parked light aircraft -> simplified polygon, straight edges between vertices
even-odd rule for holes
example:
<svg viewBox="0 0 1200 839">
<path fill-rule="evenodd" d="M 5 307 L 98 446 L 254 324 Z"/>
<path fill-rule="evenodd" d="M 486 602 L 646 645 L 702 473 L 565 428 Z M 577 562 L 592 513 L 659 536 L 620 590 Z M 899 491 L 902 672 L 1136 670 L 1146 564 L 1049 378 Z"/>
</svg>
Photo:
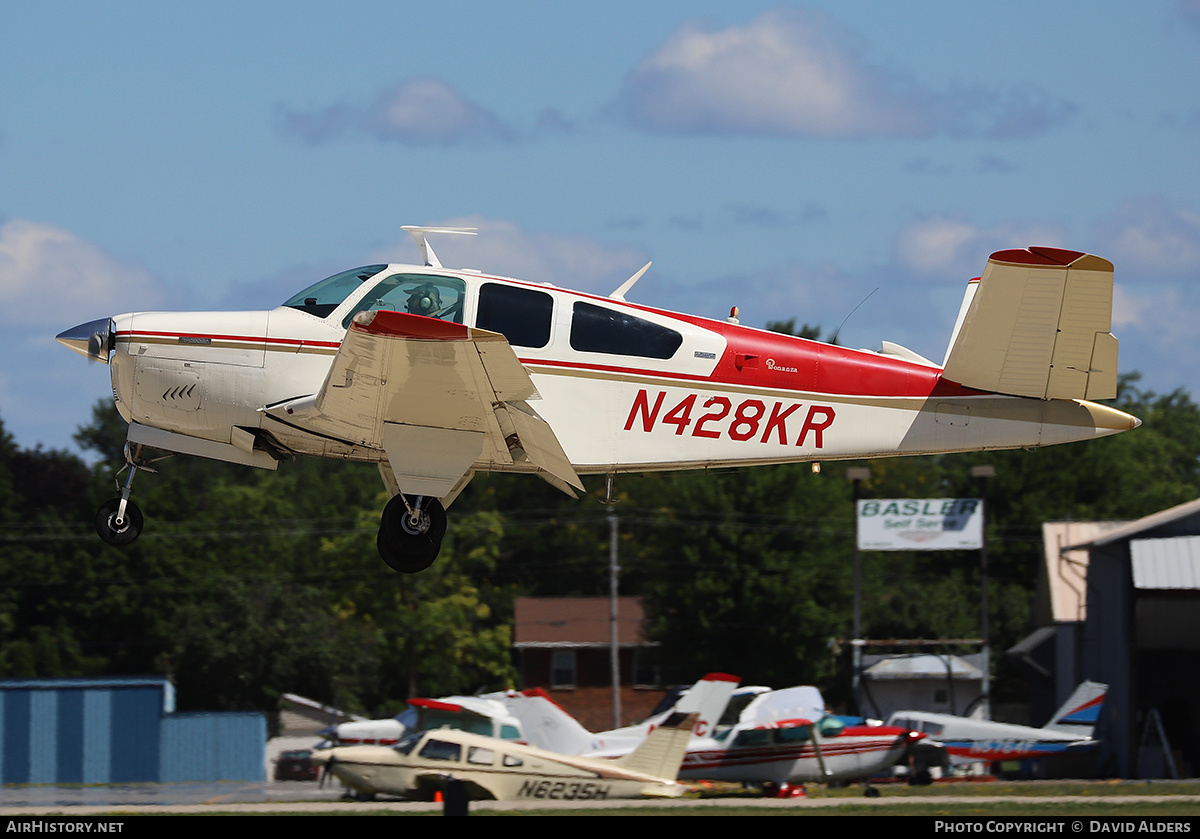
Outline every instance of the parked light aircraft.
<svg viewBox="0 0 1200 839">
<path fill-rule="evenodd" d="M 649 264 L 606 297 L 441 265 L 427 236 L 473 230 L 408 227 L 424 260 L 422 265 L 376 264 L 344 271 L 314 284 L 268 312 L 124 313 L 77 326 L 56 336 L 66 347 L 109 365 L 116 408 L 129 424 L 126 452 L 129 470 L 119 495 L 96 511 L 96 530 L 108 544 L 129 544 L 142 532 L 143 516 L 130 497 L 135 473 L 149 466 L 148 448 L 273 469 L 282 461 L 304 454 L 376 463 L 391 498 L 383 511 L 376 545 L 387 564 L 402 572 L 418 572 L 433 563 L 446 529 L 445 510 L 478 470 L 533 473 L 569 494 L 583 487 L 580 475 L 605 475 L 609 498 L 616 473 L 1046 446 L 1113 434 L 1138 426 L 1137 418 L 1091 401 L 1116 396 L 1118 344 L 1111 332 L 1112 263 L 1075 251 L 1039 247 L 993 253 L 981 277 L 970 282 L 942 365 L 887 341 L 878 352 L 844 348 L 712 319 L 654 309 L 625 300 Z"/>
<path fill-rule="evenodd" d="M 581 800 L 644 797 L 679 797 L 687 788 L 676 781 L 685 745 L 696 720 L 695 715 L 674 714 L 653 732 L 634 752 L 614 760 L 562 755 L 521 744 L 444 728 L 412 735 L 395 746 L 350 746 L 314 751 L 313 758 L 348 787 L 366 796 L 381 794 L 429 800 L 452 779 L 465 783 L 468 799 Z"/>
<path fill-rule="evenodd" d="M 928 743 L 942 746 L 954 763 L 990 762 L 1044 757 L 1078 752 L 1093 748 L 1099 743 L 1092 736 L 1107 690 L 1107 685 L 1090 681 L 1081 683 L 1045 726 L 1038 728 L 943 714 L 907 710 L 897 711 L 890 715 L 888 724 L 921 732 L 928 737 Z"/>
<path fill-rule="evenodd" d="M 926 736 L 903 727 L 877 725 L 846 725 L 842 720 L 826 713 L 820 690 L 810 685 L 760 693 L 745 707 L 734 726 L 715 733 L 690 739 L 678 777 L 685 779 L 737 781 L 760 784 L 785 794 L 793 784 L 865 779 L 885 771 L 902 759 L 911 746 Z M 555 751 L 573 748 L 590 736 L 595 747 L 582 753 L 586 756 L 613 757 L 626 753 L 638 740 L 629 737 L 607 739 L 602 735 L 591 735 L 562 709 L 545 699 L 539 711 L 548 718 L 557 711 L 556 738 L 546 740 L 547 725 L 527 724 L 532 736 L 541 738 L 539 745 Z M 526 714 L 510 705 L 526 725 Z"/>
<path fill-rule="evenodd" d="M 707 741 L 690 743 L 679 777 L 756 782 L 784 792 L 793 784 L 868 779 L 895 766 L 924 735 L 901 728 L 881 725 L 847 725 L 837 717 L 826 713 L 824 701 L 817 687 L 801 686 L 764 693 L 748 705 L 734 727 Z"/>
</svg>

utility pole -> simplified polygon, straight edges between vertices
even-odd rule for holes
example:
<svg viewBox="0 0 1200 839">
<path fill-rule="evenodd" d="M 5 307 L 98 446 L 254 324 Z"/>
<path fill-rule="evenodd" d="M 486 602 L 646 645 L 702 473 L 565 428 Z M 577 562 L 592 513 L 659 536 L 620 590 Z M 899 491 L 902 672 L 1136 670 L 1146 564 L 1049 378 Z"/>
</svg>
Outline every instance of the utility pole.
<svg viewBox="0 0 1200 839">
<path fill-rule="evenodd" d="M 611 510 L 608 516 L 610 538 L 609 555 L 610 587 L 610 665 L 612 688 L 613 728 L 621 728 L 620 673 L 618 607 L 618 516 Z"/>
<path fill-rule="evenodd" d="M 990 693 L 990 648 L 989 625 L 989 578 L 986 534 L 987 516 L 987 480 L 995 476 L 995 468 L 989 465 L 973 466 L 970 474 L 978 481 L 981 507 L 981 522 L 982 532 L 980 545 L 981 595 L 981 629 L 983 666 L 982 671 L 982 689 L 983 699 L 982 703 L 983 719 L 991 720 Z"/>
<path fill-rule="evenodd" d="M 859 692 L 861 673 L 862 643 L 861 610 L 861 553 L 858 542 L 858 503 L 860 492 L 860 481 L 870 480 L 871 470 L 866 467 L 851 467 L 846 470 L 846 478 L 851 482 L 854 513 L 853 597 L 852 658 L 852 697 L 857 713 L 862 714 L 859 701 Z"/>
</svg>

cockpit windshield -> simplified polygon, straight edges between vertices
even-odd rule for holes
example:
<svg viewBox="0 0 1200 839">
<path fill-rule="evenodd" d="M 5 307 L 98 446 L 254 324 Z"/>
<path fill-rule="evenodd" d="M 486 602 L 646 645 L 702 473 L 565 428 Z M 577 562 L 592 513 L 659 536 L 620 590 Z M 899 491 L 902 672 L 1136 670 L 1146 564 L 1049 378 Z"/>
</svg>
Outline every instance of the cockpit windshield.
<svg viewBox="0 0 1200 839">
<path fill-rule="evenodd" d="M 326 278 L 302 291 L 284 303 L 283 306 L 295 308 L 318 317 L 326 317 L 365 281 L 383 271 L 387 265 L 370 265 L 341 272 Z"/>
</svg>

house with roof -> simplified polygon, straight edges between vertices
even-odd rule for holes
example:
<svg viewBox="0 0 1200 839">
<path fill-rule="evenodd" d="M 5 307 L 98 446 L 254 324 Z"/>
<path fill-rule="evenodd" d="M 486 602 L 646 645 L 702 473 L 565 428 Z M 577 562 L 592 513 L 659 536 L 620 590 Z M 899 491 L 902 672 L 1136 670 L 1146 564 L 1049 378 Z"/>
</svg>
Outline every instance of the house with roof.
<svg viewBox="0 0 1200 839">
<path fill-rule="evenodd" d="M 656 645 L 646 639 L 644 629 L 645 617 L 640 598 L 630 597 L 593 597 L 541 598 L 517 597 L 515 601 L 514 644 L 523 688 L 540 688 L 590 730 L 605 730 L 634 722 L 649 716 L 665 692 L 661 689 L 652 653 Z M 614 651 L 619 671 L 619 689 L 614 695 L 612 679 Z"/>
</svg>

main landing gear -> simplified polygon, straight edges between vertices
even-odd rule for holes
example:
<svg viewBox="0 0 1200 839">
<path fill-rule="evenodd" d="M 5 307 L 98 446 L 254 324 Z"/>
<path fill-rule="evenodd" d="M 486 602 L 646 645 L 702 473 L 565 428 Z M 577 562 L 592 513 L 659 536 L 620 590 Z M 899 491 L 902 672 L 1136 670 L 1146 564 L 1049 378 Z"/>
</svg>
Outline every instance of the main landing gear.
<svg viewBox="0 0 1200 839">
<path fill-rule="evenodd" d="M 131 452 L 130 446 L 127 442 L 124 452 L 127 463 L 128 473 L 118 498 L 107 501 L 98 508 L 94 521 L 96 531 L 102 540 L 108 544 L 116 546 L 126 546 L 135 541 L 141 534 L 144 520 L 140 509 L 130 498 L 133 479 L 138 469 L 155 472 L 142 457 L 143 446 L 139 445 Z"/>
<path fill-rule="evenodd" d="M 403 573 L 417 573 L 430 567 L 438 555 L 446 529 L 447 518 L 444 508 L 438 499 L 426 496 L 414 496 L 410 499 L 401 493 L 394 496 L 384 508 L 377 538 L 377 547 L 385 563 L 394 570 Z"/>
</svg>

